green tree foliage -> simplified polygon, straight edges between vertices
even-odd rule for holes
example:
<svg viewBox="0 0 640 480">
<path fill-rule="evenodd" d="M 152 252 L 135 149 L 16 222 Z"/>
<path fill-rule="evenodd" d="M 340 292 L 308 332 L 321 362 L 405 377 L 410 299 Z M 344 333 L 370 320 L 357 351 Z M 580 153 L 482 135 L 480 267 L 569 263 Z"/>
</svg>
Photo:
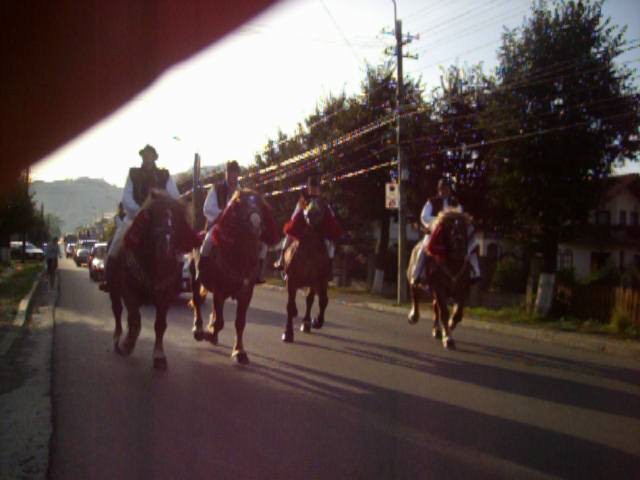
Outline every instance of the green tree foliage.
<svg viewBox="0 0 640 480">
<path fill-rule="evenodd" d="M 438 180 L 444 176 L 452 178 L 455 182 L 456 194 L 467 212 L 471 213 L 477 220 L 489 217 L 486 200 L 488 191 L 486 132 L 483 128 L 481 118 L 485 111 L 495 82 L 483 73 L 482 67 L 480 65 L 467 69 L 452 66 L 441 75 L 441 86 L 433 90 L 430 103 L 431 107 L 430 121 L 426 125 L 427 135 L 415 142 L 422 150 L 423 165 L 426 171 L 423 177 L 425 183 L 424 188 L 431 196 L 435 194 Z"/>
<path fill-rule="evenodd" d="M 538 238 L 544 258 L 544 272 L 555 271 L 558 240 L 561 228 L 569 222 L 583 221 L 599 199 L 599 180 L 610 174 L 613 166 L 624 157 L 633 161 L 637 145 L 634 139 L 638 131 L 638 95 L 631 85 L 631 72 L 622 66 L 617 66 L 612 62 L 625 49 L 624 30 L 612 25 L 602 14 L 602 1 L 555 1 L 550 5 L 542 0 L 533 5 L 531 15 L 521 28 L 504 33 L 499 55 L 498 79 L 500 83 L 493 93 L 485 127 L 491 130 L 491 155 L 490 174 L 494 205 L 502 214 L 498 220 L 504 225 L 509 225 L 524 238 Z"/>
<path fill-rule="evenodd" d="M 0 246 L 8 246 L 11 235 L 18 234 L 28 233 L 34 222 L 36 215 L 36 211 L 28 188 L 29 182 L 28 175 L 24 174 L 18 180 L 14 187 L 10 190 L 0 193 Z"/>
</svg>

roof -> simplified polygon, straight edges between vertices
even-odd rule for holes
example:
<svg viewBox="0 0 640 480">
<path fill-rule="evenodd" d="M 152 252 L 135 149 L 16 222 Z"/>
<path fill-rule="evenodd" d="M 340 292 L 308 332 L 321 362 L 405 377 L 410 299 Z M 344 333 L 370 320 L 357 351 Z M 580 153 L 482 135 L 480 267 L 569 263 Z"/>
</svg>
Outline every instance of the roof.
<svg viewBox="0 0 640 480">
<path fill-rule="evenodd" d="M 640 174 L 633 174 L 628 174 L 610 177 L 605 180 L 606 184 L 606 189 L 604 197 L 605 200 L 609 200 L 622 193 L 628 191 L 640 201 Z"/>
</svg>

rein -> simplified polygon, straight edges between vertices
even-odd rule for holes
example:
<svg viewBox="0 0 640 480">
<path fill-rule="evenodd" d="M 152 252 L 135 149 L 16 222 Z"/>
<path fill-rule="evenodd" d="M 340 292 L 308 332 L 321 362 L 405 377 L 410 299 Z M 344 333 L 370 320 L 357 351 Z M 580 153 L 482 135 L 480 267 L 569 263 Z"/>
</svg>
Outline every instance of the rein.
<svg viewBox="0 0 640 480">
<path fill-rule="evenodd" d="M 444 262 L 442 264 L 436 263 L 436 264 L 447 276 L 452 283 L 452 287 L 455 287 L 460 279 L 462 274 L 463 274 L 465 269 L 469 263 L 469 255 L 467 255 L 462 265 L 455 275 L 451 273 L 451 272 Z"/>
</svg>

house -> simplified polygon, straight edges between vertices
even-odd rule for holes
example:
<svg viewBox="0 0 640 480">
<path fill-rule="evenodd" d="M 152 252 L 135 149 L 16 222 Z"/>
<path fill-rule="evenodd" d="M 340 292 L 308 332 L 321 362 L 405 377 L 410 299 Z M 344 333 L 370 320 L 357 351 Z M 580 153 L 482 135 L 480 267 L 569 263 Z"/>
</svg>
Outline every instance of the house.
<svg viewBox="0 0 640 480">
<path fill-rule="evenodd" d="M 608 264 L 614 266 L 622 271 L 634 266 L 640 269 L 640 174 L 629 174 L 607 178 L 605 194 L 601 203 L 594 211 L 590 212 L 588 224 L 573 230 L 558 246 L 558 269 L 573 269 L 577 278 L 584 278 Z"/>
</svg>

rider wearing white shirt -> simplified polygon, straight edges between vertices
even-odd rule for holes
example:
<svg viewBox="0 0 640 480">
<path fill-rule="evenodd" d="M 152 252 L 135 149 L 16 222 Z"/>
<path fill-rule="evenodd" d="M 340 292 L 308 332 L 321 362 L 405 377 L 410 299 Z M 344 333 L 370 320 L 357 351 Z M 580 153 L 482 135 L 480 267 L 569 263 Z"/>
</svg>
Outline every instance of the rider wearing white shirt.
<svg viewBox="0 0 640 480">
<path fill-rule="evenodd" d="M 239 181 L 240 167 L 236 161 L 230 161 L 226 163 L 225 180 L 215 185 L 208 193 L 203 206 L 203 213 L 207 220 L 207 232 L 201 248 L 201 256 L 206 257 L 210 255 L 213 246 L 213 242 L 211 238 L 213 226 L 215 222 L 239 188 Z M 259 254 L 260 264 L 258 270 L 258 276 L 255 283 L 264 283 L 261 273 L 263 269 L 264 262 L 267 252 L 267 244 L 261 243 Z"/>
<path fill-rule="evenodd" d="M 452 208 L 462 211 L 462 207 L 455 197 L 451 196 L 451 187 L 449 181 L 443 178 L 438 181 L 438 196 L 428 199 L 423 208 L 421 214 L 421 223 L 426 231 L 422 243 L 422 247 L 419 252 L 417 261 L 412 274 L 412 284 L 419 282 L 425 264 L 426 250 L 430 237 L 432 224 L 441 211 Z M 480 278 L 480 271 L 479 264 L 474 241 L 469 241 L 469 262 L 471 266 L 471 278 L 473 282 L 477 282 Z M 469 226 L 468 237 L 473 238 L 473 229 Z"/>
<path fill-rule="evenodd" d="M 119 254 L 125 232 L 133 220 L 152 189 L 165 190 L 173 199 L 178 199 L 180 195 L 176 185 L 168 170 L 157 168 L 155 162 L 159 158 L 155 148 L 150 145 L 146 146 L 138 152 L 142 159 L 142 165 L 138 168 L 130 168 L 126 181 L 121 202 L 125 215 L 123 219 L 120 214 L 116 219 L 116 230 L 108 250 L 105 276 L 107 281 L 99 287 L 104 290 L 108 289 L 109 276 L 107 276 L 109 260 Z"/>
</svg>

